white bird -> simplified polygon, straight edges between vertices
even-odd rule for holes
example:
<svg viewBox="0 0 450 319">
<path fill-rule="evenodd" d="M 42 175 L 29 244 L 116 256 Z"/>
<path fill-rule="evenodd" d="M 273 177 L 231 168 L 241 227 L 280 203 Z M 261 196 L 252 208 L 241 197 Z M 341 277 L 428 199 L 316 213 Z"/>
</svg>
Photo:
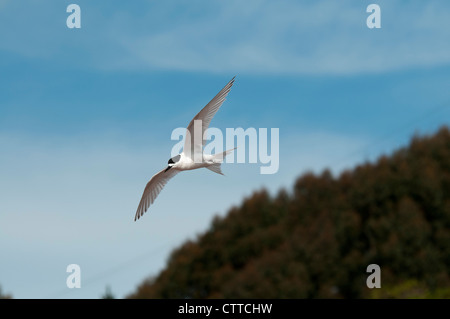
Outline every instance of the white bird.
<svg viewBox="0 0 450 319">
<path fill-rule="evenodd" d="M 216 173 L 223 175 L 221 171 L 221 165 L 223 158 L 236 148 L 231 149 L 218 154 L 204 154 L 203 151 L 206 141 L 203 137 L 212 119 L 225 100 L 234 82 L 235 76 L 230 81 L 202 110 L 192 119 L 187 128 L 184 145 L 182 153 L 169 159 L 168 163 L 168 167 L 155 174 L 146 185 L 135 216 L 135 221 L 141 217 L 155 200 L 163 188 L 171 178 L 181 171 L 197 169 L 204 167 Z"/>
</svg>

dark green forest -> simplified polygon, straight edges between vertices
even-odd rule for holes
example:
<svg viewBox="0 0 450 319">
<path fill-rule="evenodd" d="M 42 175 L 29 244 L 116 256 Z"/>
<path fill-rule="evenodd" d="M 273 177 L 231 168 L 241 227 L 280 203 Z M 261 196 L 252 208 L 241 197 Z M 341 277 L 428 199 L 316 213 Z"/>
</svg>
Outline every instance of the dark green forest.
<svg viewBox="0 0 450 319">
<path fill-rule="evenodd" d="M 223 217 L 215 217 L 207 231 L 173 251 L 164 270 L 159 274 L 144 281 L 128 298 L 450 298 L 450 130 L 444 126 L 433 136 L 414 136 L 409 145 L 388 156 L 381 156 L 377 161 L 364 163 L 335 177 L 326 169 L 319 176 L 308 172 L 297 179 L 292 190 L 281 190 L 273 197 L 263 189 L 246 198 L 239 207 L 234 207 Z M 369 264 L 378 264 L 381 268 L 381 288 L 369 289 L 366 285 L 367 274 L 366 269 Z"/>
</svg>

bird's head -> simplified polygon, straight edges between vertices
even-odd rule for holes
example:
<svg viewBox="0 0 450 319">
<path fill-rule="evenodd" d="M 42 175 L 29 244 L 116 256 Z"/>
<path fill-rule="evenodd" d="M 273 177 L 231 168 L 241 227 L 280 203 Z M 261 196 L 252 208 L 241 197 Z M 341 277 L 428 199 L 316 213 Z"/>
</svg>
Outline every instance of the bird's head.
<svg viewBox="0 0 450 319">
<path fill-rule="evenodd" d="M 173 157 L 168 160 L 168 166 L 165 171 L 166 172 L 180 160 L 181 155 L 178 155 Z"/>
</svg>

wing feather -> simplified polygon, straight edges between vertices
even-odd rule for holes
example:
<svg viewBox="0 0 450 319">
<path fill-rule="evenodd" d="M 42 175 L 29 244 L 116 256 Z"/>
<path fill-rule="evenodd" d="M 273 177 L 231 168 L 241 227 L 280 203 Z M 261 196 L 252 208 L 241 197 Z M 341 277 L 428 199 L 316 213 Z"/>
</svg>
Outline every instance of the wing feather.
<svg viewBox="0 0 450 319">
<path fill-rule="evenodd" d="M 202 153 L 203 148 L 206 142 L 203 138 L 205 132 L 209 126 L 210 122 L 221 106 L 225 100 L 235 80 L 234 76 L 228 83 L 207 105 L 192 119 L 187 128 L 186 137 L 183 152 L 189 157 L 193 160 L 193 154 L 198 153 Z M 201 120 L 202 127 L 201 138 L 197 138 L 195 141 L 194 132 L 194 124 L 196 120 Z"/>
<path fill-rule="evenodd" d="M 176 175 L 179 171 L 172 168 L 165 172 L 165 168 L 153 176 L 147 184 L 145 188 L 139 204 L 136 213 L 135 217 L 135 221 L 141 217 L 145 213 L 149 207 L 154 202 L 156 198 L 170 179 Z"/>
</svg>

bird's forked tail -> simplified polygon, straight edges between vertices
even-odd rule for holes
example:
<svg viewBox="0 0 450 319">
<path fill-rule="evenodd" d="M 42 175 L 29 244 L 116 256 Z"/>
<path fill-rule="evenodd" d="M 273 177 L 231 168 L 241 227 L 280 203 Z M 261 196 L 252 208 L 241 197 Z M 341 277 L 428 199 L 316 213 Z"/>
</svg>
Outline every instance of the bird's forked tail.
<svg viewBox="0 0 450 319">
<path fill-rule="evenodd" d="M 221 165 L 225 157 L 229 154 L 234 150 L 237 148 L 235 146 L 235 148 L 227 150 L 223 152 L 216 154 L 214 154 L 212 159 L 214 162 L 215 163 L 211 165 L 206 167 L 208 169 L 218 174 L 224 175 L 221 170 Z"/>
</svg>

